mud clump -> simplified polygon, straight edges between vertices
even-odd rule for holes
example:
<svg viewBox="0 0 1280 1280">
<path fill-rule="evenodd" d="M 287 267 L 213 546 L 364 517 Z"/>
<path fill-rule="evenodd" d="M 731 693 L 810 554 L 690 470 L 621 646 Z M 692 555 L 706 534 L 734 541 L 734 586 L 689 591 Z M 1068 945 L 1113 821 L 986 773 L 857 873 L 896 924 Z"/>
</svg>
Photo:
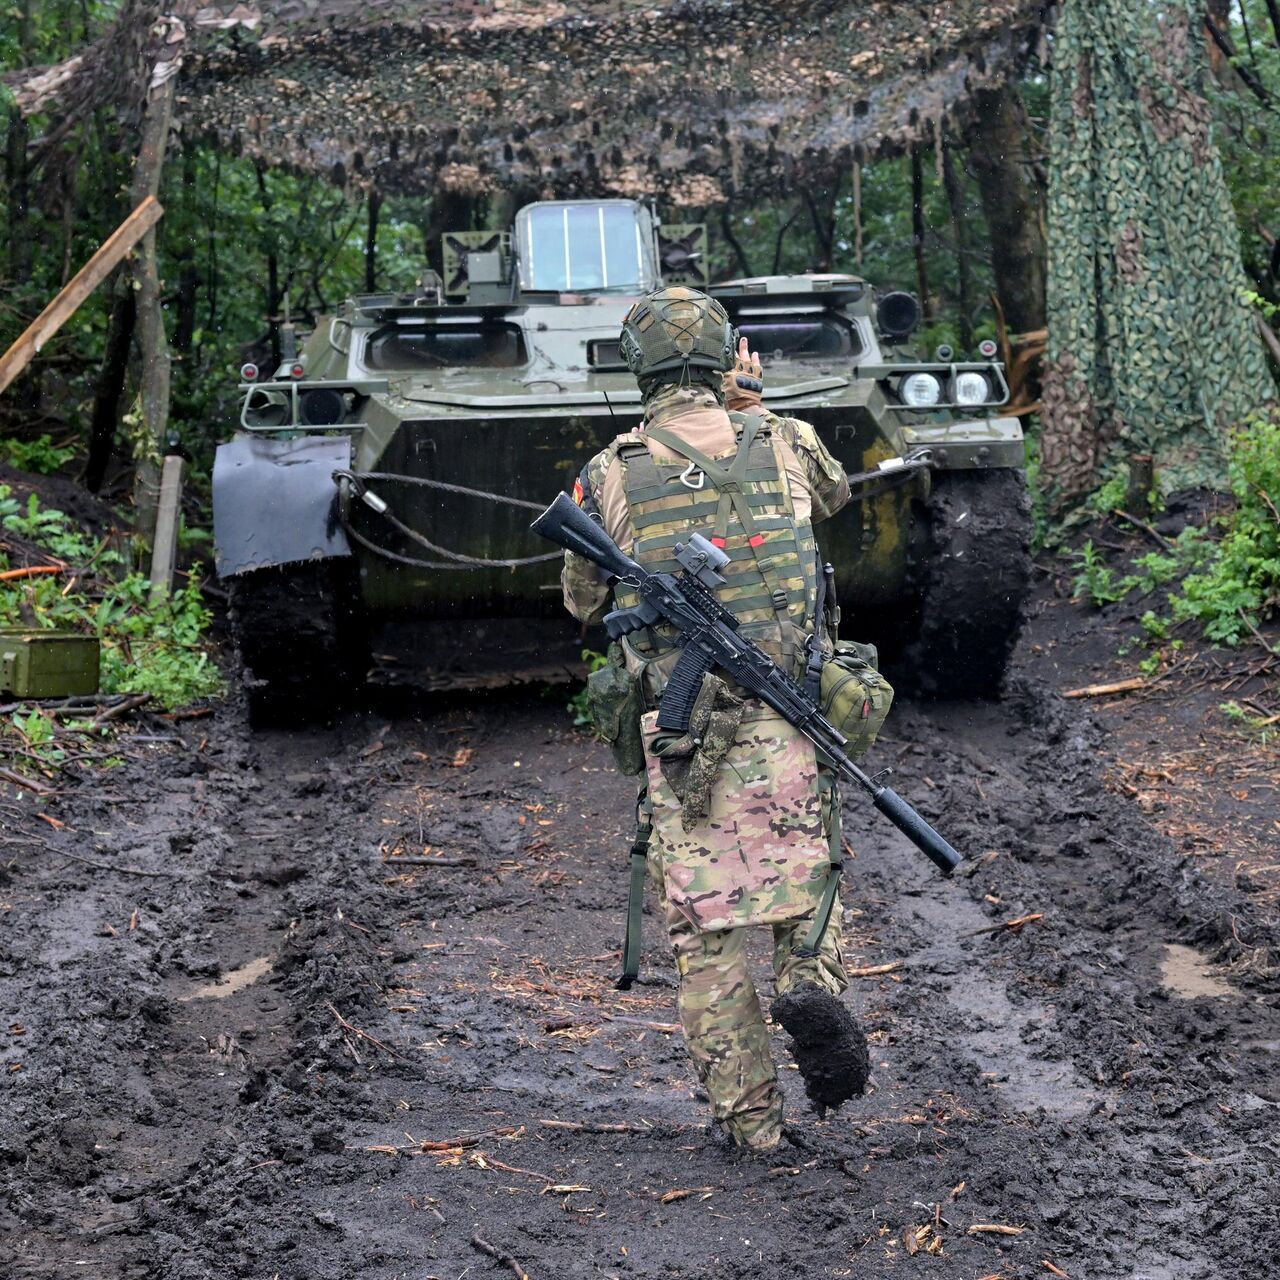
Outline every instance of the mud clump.
<svg viewBox="0 0 1280 1280">
<path fill-rule="evenodd" d="M 865 1036 L 848 1011 L 835 996 L 813 984 L 806 983 L 778 998 L 772 1005 L 772 1016 L 792 1037 L 792 1052 L 804 1081 L 807 1095 L 819 1112 L 837 1108 L 847 1101 L 864 1093 L 870 1075 L 868 1046 Z"/>
</svg>

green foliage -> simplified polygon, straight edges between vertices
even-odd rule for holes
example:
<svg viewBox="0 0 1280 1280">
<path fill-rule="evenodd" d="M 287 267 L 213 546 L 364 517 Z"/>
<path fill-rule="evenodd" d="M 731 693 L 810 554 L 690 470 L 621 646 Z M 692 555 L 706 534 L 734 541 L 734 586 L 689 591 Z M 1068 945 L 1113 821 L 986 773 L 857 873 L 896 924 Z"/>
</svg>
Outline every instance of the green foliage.
<svg viewBox="0 0 1280 1280">
<path fill-rule="evenodd" d="M 8 463 L 19 469 L 46 475 L 54 473 L 71 460 L 75 452 L 74 448 L 56 447 L 47 433 L 31 441 L 12 439 L 0 440 L 0 447 L 4 452 Z"/>
<path fill-rule="evenodd" d="M 94 547 L 81 528 L 60 511 L 41 507 L 37 493 L 29 494 L 25 508 L 13 498 L 11 488 L 0 484 L 0 523 L 6 529 L 47 548 L 54 556 L 68 560 L 83 560 L 93 555 Z"/>
<path fill-rule="evenodd" d="M 1173 600 L 1175 618 L 1196 618 L 1209 638 L 1220 643 L 1237 644 L 1280 608 L 1280 466 L 1280 415 L 1254 419 L 1236 434 L 1231 445 L 1229 475 L 1237 506 L 1228 521 L 1226 533 L 1211 561 L 1184 581 L 1181 594 Z"/>
<path fill-rule="evenodd" d="M 1136 580 L 1131 576 L 1118 578 L 1113 570 L 1106 564 L 1090 538 L 1080 550 L 1071 553 L 1078 571 L 1073 580 L 1073 592 L 1099 608 L 1123 599 L 1136 584 Z"/>
<path fill-rule="evenodd" d="M 153 600 L 150 581 L 139 573 L 97 582 L 92 592 L 73 579 L 71 591 L 52 575 L 0 584 L 0 625 L 72 630 L 97 635 L 102 645 L 101 672 L 104 693 L 150 693 L 157 703 L 169 710 L 200 698 L 216 696 L 223 688 L 220 673 L 208 654 L 204 641 L 210 618 L 199 589 L 199 566 L 194 567 L 184 586 L 169 595 Z M 82 560 L 94 551 L 91 544 L 62 512 L 41 508 L 33 494 L 24 508 L 14 501 L 8 488 L 0 485 L 0 518 L 5 526 L 66 558 Z M 119 562 L 113 553 L 99 555 L 97 565 Z"/>
<path fill-rule="evenodd" d="M 1129 573 L 1120 575 L 1106 564 L 1090 539 L 1073 557 L 1076 570 L 1072 590 L 1098 607 L 1117 602 L 1136 590 L 1144 593 L 1181 583 L 1170 599 L 1171 617 L 1167 620 L 1149 609 L 1140 620 L 1149 638 L 1165 642 L 1171 625 L 1187 620 L 1197 621 L 1208 640 L 1231 646 L 1249 638 L 1257 627 L 1280 610 L 1280 416 L 1257 417 L 1234 435 L 1229 446 L 1229 472 L 1236 508 L 1223 522 L 1225 531 L 1219 542 L 1195 526 L 1184 529 L 1167 552 L 1153 552 L 1134 559 Z"/>
<path fill-rule="evenodd" d="M 589 726 L 592 722 L 589 710 L 587 688 L 585 684 L 571 699 L 566 708 L 571 713 L 575 727 Z M 585 648 L 581 652 L 581 659 L 587 665 L 588 673 L 593 673 L 603 668 L 607 662 L 607 655 Z"/>
</svg>

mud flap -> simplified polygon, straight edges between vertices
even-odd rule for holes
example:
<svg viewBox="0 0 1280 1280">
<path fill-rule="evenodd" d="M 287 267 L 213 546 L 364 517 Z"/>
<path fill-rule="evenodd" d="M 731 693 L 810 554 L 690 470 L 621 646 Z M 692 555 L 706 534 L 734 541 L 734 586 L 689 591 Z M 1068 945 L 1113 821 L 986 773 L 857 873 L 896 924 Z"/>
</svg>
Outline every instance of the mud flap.
<svg viewBox="0 0 1280 1280">
<path fill-rule="evenodd" d="M 352 443 L 348 436 L 308 436 L 287 440 L 240 435 L 217 448 L 213 476 L 214 530 L 217 574 L 223 578 L 269 566 L 351 556 L 351 547 L 338 519 L 337 490 L 332 478 L 333 470 L 350 468 Z"/>
</svg>

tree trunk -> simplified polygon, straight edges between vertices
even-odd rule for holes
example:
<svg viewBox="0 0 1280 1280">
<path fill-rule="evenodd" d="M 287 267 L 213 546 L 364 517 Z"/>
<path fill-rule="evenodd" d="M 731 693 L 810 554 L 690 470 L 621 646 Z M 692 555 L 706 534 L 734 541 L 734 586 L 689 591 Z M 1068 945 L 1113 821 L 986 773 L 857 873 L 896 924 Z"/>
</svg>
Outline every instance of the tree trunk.
<svg viewBox="0 0 1280 1280">
<path fill-rule="evenodd" d="M 90 426 L 84 482 L 89 491 L 95 493 L 100 491 L 111 458 L 136 318 L 134 291 L 128 286 L 117 290 L 109 320 L 103 361 L 97 384 Z"/>
<path fill-rule="evenodd" d="M 282 359 L 280 336 L 281 317 L 280 313 L 281 301 L 279 279 L 279 261 L 274 233 L 268 240 L 266 255 L 266 286 L 265 305 L 271 345 L 272 375 L 278 367 Z M 266 179 L 265 165 L 259 161 L 255 170 L 260 201 L 264 214 L 264 219 L 269 223 L 273 200 Z"/>
<path fill-rule="evenodd" d="M 726 242 L 733 250 L 739 269 L 743 276 L 750 277 L 755 274 L 748 256 L 732 227 L 728 205 L 721 207 L 719 219 L 721 232 Z"/>
<path fill-rule="evenodd" d="M 10 284 L 16 286 L 25 285 L 30 279 L 32 263 L 32 238 L 28 228 L 29 204 L 29 177 L 27 151 L 29 136 L 26 120 L 16 107 L 10 107 L 8 114 L 6 166 L 7 170 L 8 250 L 7 272 Z"/>
<path fill-rule="evenodd" d="M 173 340 L 173 349 L 185 357 L 192 349 L 197 317 L 199 274 L 196 267 L 194 238 L 188 237 L 181 240 L 175 257 L 178 273 L 176 307 L 176 319 Z M 182 185 L 183 205 L 191 212 L 195 201 L 197 180 L 195 146 L 186 140 L 183 150 Z"/>
<path fill-rule="evenodd" d="M 951 145 L 944 139 L 942 153 L 943 178 L 951 216 L 956 253 L 958 286 L 958 318 L 959 340 L 962 352 L 968 358 L 972 357 L 974 341 L 972 318 L 972 304 L 968 238 L 963 193 L 955 165 Z"/>
<path fill-rule="evenodd" d="M 134 485 L 136 532 L 141 541 L 148 546 L 153 535 L 159 496 L 160 460 L 168 423 L 171 365 L 164 320 L 156 248 L 156 228 L 151 229 L 141 242 L 135 272 L 137 323 L 141 355 L 140 385 L 142 416 L 142 435 Z M 148 195 L 158 194 L 170 126 L 177 75 L 172 75 L 148 95 L 142 129 L 142 141 L 134 173 L 131 197 L 135 207 Z"/>
<path fill-rule="evenodd" d="M 369 193 L 367 211 L 367 229 L 365 243 L 364 268 L 365 275 L 364 286 L 366 292 L 371 293 L 377 291 L 377 242 L 380 210 L 382 201 L 379 193 L 375 189 Z"/>
<path fill-rule="evenodd" d="M 917 286 L 923 318 L 926 322 L 934 319 L 935 307 L 930 290 L 925 253 L 926 226 L 924 206 L 922 153 L 918 143 L 911 146 L 912 222 L 913 246 L 917 277 Z"/>
<path fill-rule="evenodd" d="M 1045 295 L 1047 268 L 1045 225 L 1045 183 L 1036 140 L 1022 99 L 1012 84 L 1001 88 L 978 91 L 974 100 L 976 116 L 968 137 L 971 170 L 977 179 L 992 246 L 994 278 L 1010 329 L 1018 334 L 1037 330 L 1045 326 Z"/>
</svg>

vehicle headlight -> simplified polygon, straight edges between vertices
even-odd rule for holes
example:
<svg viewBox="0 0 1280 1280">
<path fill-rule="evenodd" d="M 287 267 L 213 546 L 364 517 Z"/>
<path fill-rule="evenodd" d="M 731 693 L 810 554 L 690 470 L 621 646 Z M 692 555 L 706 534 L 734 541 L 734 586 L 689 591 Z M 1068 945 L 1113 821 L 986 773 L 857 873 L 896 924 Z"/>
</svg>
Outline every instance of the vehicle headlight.
<svg viewBox="0 0 1280 1280">
<path fill-rule="evenodd" d="M 913 407 L 926 408 L 937 404 L 941 398 L 941 383 L 937 377 L 928 373 L 916 373 L 903 378 L 899 389 L 901 398 L 906 405 Z"/>
<path fill-rule="evenodd" d="M 992 399 L 990 383 L 983 374 L 973 371 L 964 371 L 956 374 L 953 385 L 953 399 L 958 405 L 973 406 L 987 403 Z"/>
</svg>

